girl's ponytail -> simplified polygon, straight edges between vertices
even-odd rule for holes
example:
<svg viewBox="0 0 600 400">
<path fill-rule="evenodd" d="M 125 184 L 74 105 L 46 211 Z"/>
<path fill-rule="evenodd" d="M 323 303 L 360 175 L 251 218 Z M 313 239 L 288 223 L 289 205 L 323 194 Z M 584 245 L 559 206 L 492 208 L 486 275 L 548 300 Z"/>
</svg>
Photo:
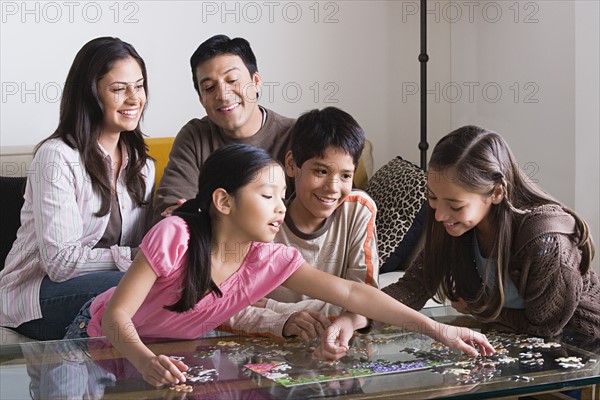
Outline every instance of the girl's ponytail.
<svg viewBox="0 0 600 400">
<path fill-rule="evenodd" d="M 194 307 L 206 292 L 213 291 L 220 297 L 222 296 L 221 291 L 211 278 L 211 242 L 212 236 L 211 219 L 209 213 L 209 204 L 200 204 L 203 202 L 198 197 L 189 200 L 172 213 L 184 219 L 190 231 L 187 268 L 184 275 L 182 292 L 181 297 L 175 304 L 165 306 L 165 309 L 176 312 L 184 312 Z"/>
</svg>

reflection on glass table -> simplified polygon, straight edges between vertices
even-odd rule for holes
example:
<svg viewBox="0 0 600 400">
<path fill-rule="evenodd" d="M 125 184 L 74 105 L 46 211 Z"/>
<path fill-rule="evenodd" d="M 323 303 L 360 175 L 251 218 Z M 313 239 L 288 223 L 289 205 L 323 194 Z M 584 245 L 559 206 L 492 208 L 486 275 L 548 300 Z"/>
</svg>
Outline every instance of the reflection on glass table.
<svg viewBox="0 0 600 400">
<path fill-rule="evenodd" d="M 280 340 L 235 336 L 205 338 L 192 341 L 165 342 L 157 341 L 148 345 L 154 352 L 182 358 L 189 367 L 187 383 L 181 385 L 156 389 L 146 384 L 134 367 L 104 340 L 98 339 L 27 343 L 0 347 L 0 398 L 118 398 L 255 399 L 300 399 L 341 396 L 352 398 L 491 398 L 505 396 L 519 396 L 541 392 L 560 391 L 570 388 L 583 388 L 592 397 L 600 381 L 600 341 L 570 334 L 557 338 L 534 338 L 495 331 L 493 326 L 483 326 L 470 317 L 452 315 L 452 309 L 445 307 L 429 311 L 433 317 L 447 323 L 466 325 L 481 329 L 498 347 L 498 355 L 484 359 L 470 359 L 439 344 L 424 336 L 384 327 L 365 335 L 356 335 L 349 355 L 338 362 L 326 362 L 313 359 L 311 352 L 316 343 L 305 344 L 297 340 Z"/>
</svg>

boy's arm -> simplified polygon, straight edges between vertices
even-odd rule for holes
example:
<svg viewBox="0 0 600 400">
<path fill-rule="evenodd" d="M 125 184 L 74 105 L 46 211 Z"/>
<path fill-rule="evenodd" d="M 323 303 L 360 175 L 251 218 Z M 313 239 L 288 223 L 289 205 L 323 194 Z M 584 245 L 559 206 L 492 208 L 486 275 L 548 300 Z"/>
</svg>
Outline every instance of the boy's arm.
<svg viewBox="0 0 600 400">
<path fill-rule="evenodd" d="M 271 299 L 267 299 L 265 308 L 269 308 L 276 312 L 290 314 L 289 320 L 288 318 L 286 325 L 291 322 L 292 324 L 295 317 L 302 317 L 298 315 L 304 312 L 318 313 L 329 304 L 318 300 L 310 299 L 295 303 L 288 303 L 278 302 Z M 365 317 L 346 311 L 345 311 L 336 317 L 336 321 L 342 318 L 347 319 L 345 326 L 352 326 L 354 331 L 370 326 L 370 321 Z M 284 336 L 286 336 L 287 326 L 284 325 Z"/>
<path fill-rule="evenodd" d="M 283 337 L 283 328 L 288 319 L 295 311 L 291 310 L 280 312 L 276 312 L 270 309 L 251 306 L 244 309 L 228 319 L 219 329 L 239 334 L 265 336 L 270 337 L 274 336 L 279 337 Z"/>
<path fill-rule="evenodd" d="M 353 191 L 347 202 L 351 200 L 361 204 L 361 207 L 357 207 L 355 213 L 348 218 L 352 221 L 348 240 L 348 245 L 346 259 L 347 266 L 344 278 L 352 281 L 363 282 L 378 289 L 379 269 L 379 257 L 377 248 L 376 219 L 377 210 L 374 201 L 365 193 L 358 191 Z"/>
</svg>

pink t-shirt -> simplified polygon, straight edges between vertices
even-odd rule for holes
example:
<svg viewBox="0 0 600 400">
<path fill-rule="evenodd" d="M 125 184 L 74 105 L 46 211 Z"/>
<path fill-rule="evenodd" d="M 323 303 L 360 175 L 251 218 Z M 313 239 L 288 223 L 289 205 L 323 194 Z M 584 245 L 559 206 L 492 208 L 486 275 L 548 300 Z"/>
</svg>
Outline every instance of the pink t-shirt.
<svg viewBox="0 0 600 400">
<path fill-rule="evenodd" d="M 140 247 L 158 277 L 132 320 L 140 337 L 156 337 L 180 339 L 194 339 L 211 330 L 215 329 L 231 316 L 254 303 L 279 286 L 304 263 L 304 259 L 296 249 L 281 244 L 253 242 L 247 255 L 239 269 L 218 287 L 224 295 L 220 298 L 213 292 L 203 297 L 194 308 L 183 313 L 178 313 L 167 310 L 163 306 L 174 304 L 179 298 L 187 260 L 189 233 L 188 226 L 182 218 L 174 216 L 160 221 L 145 236 Z M 92 337 L 102 336 L 101 319 L 115 288 L 111 288 L 95 298 L 90 307 L 91 320 L 88 327 L 88 335 Z"/>
</svg>

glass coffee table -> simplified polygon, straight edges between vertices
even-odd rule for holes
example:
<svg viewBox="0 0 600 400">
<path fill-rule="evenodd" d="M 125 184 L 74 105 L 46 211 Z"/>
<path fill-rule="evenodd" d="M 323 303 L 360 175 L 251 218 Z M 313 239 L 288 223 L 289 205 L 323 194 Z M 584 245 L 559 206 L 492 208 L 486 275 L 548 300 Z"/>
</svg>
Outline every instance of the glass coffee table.
<svg viewBox="0 0 600 400">
<path fill-rule="evenodd" d="M 187 341 L 146 341 L 154 352 L 180 358 L 190 367 L 186 385 L 155 388 L 145 383 L 134 367 L 103 339 L 69 340 L 0 345 L 0 399 L 59 398 L 157 399 L 162 398 L 185 399 L 300 399 L 336 397 L 370 399 L 417 399 L 436 398 L 459 399 L 508 398 L 537 395 L 547 398 L 567 398 L 569 391 L 575 390 L 582 399 L 600 399 L 600 340 L 567 333 L 558 338 L 539 338 L 503 333 L 494 326 L 481 324 L 470 317 L 457 315 L 451 307 L 428 308 L 425 313 L 443 322 L 466 326 L 481 330 L 501 349 L 494 358 L 470 359 L 423 336 L 384 326 L 376 329 L 369 334 L 356 336 L 350 354 L 338 362 L 314 360 L 311 353 L 317 343 L 303 343 L 295 339 L 283 340 L 227 335 Z"/>
</svg>

